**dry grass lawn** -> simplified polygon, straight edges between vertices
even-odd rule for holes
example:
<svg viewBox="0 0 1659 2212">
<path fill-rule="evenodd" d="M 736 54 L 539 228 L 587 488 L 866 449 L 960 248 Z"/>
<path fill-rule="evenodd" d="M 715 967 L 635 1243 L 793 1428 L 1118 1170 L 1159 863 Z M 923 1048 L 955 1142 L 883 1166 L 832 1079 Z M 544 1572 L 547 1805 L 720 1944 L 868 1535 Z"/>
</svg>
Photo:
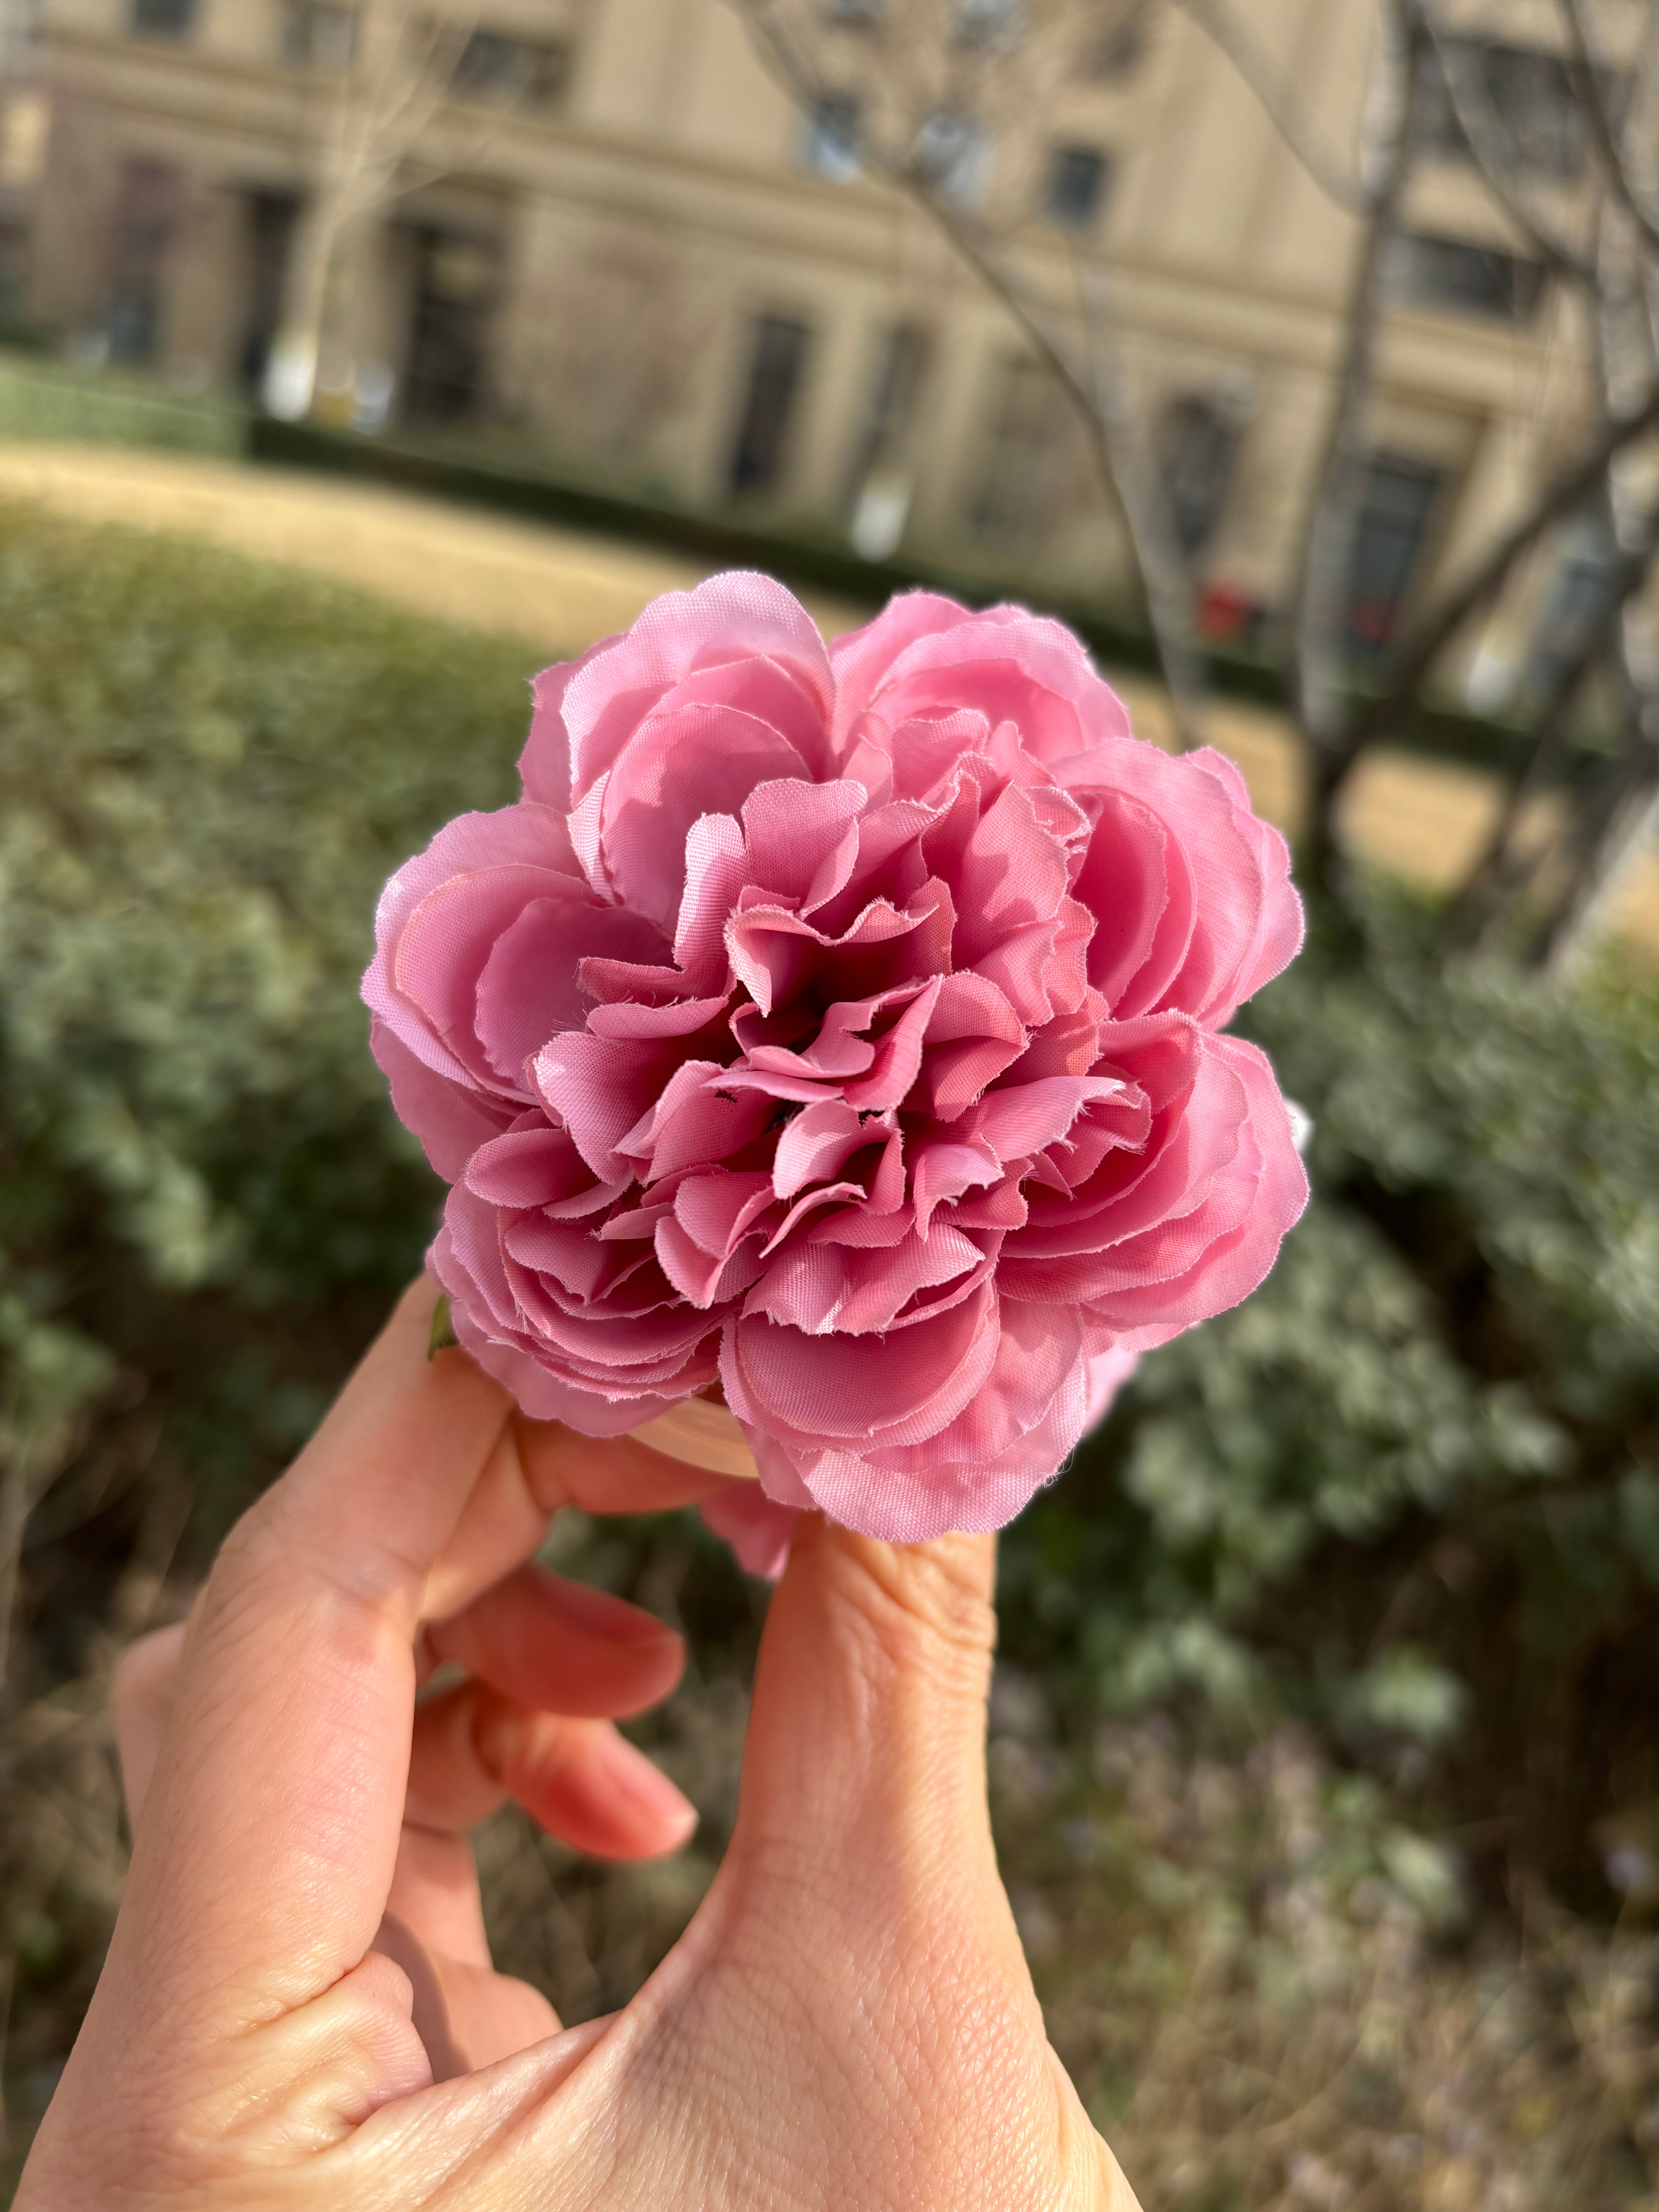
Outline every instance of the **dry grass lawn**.
<svg viewBox="0 0 1659 2212">
<path fill-rule="evenodd" d="M 478 512 L 386 487 L 194 457 L 109 447 L 0 445 L 0 495 L 23 497 L 79 518 L 194 535 L 261 558 L 324 574 L 416 609 L 517 639 L 542 655 L 564 654 L 629 623 L 656 593 L 692 586 L 710 570 L 688 556 Z M 1469 769 L 1379 749 L 1357 773 L 1349 805 L 1350 827 L 1359 850 L 1401 875 L 1431 886 L 1460 879 L 1494 821 L 1498 791 L 1492 779 Z M 1263 812 L 1287 826 L 1296 815 L 1295 744 L 1282 716 L 1225 701 L 1210 709 L 1212 741 L 1238 762 Z M 1617 924 L 1632 937 L 1659 952 L 1659 855 L 1650 848 L 1631 867 L 1614 902 Z M 1168 722 L 1157 685 L 1130 678 L 1121 686 L 1145 735 L 1164 736 Z M 806 603 L 828 635 L 868 619 L 869 607 L 811 594 Z"/>
</svg>

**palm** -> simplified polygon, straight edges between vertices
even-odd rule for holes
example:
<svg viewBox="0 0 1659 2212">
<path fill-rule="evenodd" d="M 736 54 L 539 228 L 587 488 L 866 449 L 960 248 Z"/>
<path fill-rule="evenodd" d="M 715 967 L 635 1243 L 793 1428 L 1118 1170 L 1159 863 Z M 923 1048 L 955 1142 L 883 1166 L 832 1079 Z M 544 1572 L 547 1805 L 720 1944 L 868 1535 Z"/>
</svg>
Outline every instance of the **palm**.
<svg viewBox="0 0 1659 2212">
<path fill-rule="evenodd" d="M 742 1808 L 731 1850 L 693 1923 L 634 2002 L 595 2035 L 582 2081 L 557 2090 L 546 2108 L 572 2203 L 583 2203 L 582 2162 L 607 2207 L 788 2208 L 817 2201 L 815 2178 L 834 2172 L 838 2201 L 861 2207 L 950 2206 L 954 2212 L 1133 2203 L 1050 2050 L 994 1862 L 975 1736 L 951 1738 L 933 1717 L 942 1695 L 978 1705 L 989 1663 L 974 1546 L 926 1592 L 929 1611 L 948 1615 L 951 1682 L 941 1682 L 937 1620 L 909 1618 L 896 1602 L 867 1656 L 915 1680 L 907 1711 L 888 1713 L 891 1745 L 859 1745 L 845 1705 L 860 1685 L 811 1665 L 837 1595 L 817 1587 L 810 1602 L 775 1604 L 751 1719 Z M 471 2023 L 461 2038 L 475 2065 L 549 2032 L 552 2018 L 534 1994 L 489 1972 L 471 1856 L 454 1838 L 438 1858 L 407 1829 L 394 1897 Z M 916 1755 L 925 1760 L 928 1823 L 897 1819 L 915 1794 Z M 597 2081 L 612 2084 L 591 2142 L 569 2108 L 592 2106 Z M 802 1819 L 834 1849 L 802 1863 Z M 845 1601 L 868 1604 L 853 1577 Z"/>
<path fill-rule="evenodd" d="M 993 1635 L 988 1540 L 890 1547 L 804 1519 L 763 1638 L 735 1834 L 720 1875 L 688 1930 L 633 2002 L 614 2018 L 561 2033 L 544 1999 L 490 1966 L 468 1831 L 508 1796 L 578 1848 L 623 1857 L 672 1850 L 690 1832 L 693 1809 L 611 1723 L 666 1695 L 681 1668 L 679 1639 L 632 1607 L 523 1565 L 560 1505 L 636 1512 L 684 1502 L 712 1480 L 626 1441 L 605 1447 L 514 1419 L 501 1392 L 456 1353 L 426 1360 L 432 1293 L 414 1290 L 303 1457 L 228 1541 L 189 1624 L 136 1646 L 118 1682 L 118 1722 L 136 1841 L 132 1872 L 103 1977 L 21 2183 L 18 2212 L 197 2206 L 204 2212 L 386 2212 L 415 2203 L 450 2211 L 789 2212 L 831 2202 L 864 2212 L 1128 2211 L 1133 2203 L 1050 2051 L 995 1867 L 984 1796 L 984 1699 Z"/>
</svg>

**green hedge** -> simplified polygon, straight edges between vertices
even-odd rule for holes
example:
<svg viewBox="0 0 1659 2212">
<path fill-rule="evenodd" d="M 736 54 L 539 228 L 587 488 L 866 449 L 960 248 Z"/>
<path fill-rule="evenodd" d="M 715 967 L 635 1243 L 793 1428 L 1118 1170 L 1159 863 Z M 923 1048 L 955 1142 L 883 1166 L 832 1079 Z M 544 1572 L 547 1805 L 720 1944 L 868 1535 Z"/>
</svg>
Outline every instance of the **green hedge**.
<svg viewBox="0 0 1659 2212">
<path fill-rule="evenodd" d="M 149 378 L 113 371 L 80 371 L 16 350 L 0 352 L 0 440 L 52 441 L 157 448 L 233 457 L 243 453 L 247 441 L 247 411 L 224 398 L 173 391 Z"/>
<path fill-rule="evenodd" d="M 1184 1698 L 1254 1725 L 1288 1710 L 1316 1724 L 1338 1752 L 1402 1784 L 1428 1816 L 1463 1826 L 1495 1882 L 1519 1860 L 1591 1907 L 1617 1903 L 1605 1881 L 1612 1830 L 1659 1807 L 1651 1697 L 1659 1682 L 1659 998 L 1650 975 L 1610 973 L 1571 993 L 1493 967 L 1446 968 L 1426 914 L 1378 892 L 1364 959 L 1316 941 L 1243 1018 L 1316 1123 L 1310 1161 L 1316 1196 L 1265 1288 L 1243 1307 L 1149 1358 L 1106 1429 L 1012 1534 L 1006 1551 L 1011 1647 L 1066 1674 L 1083 1706 Z"/>
<path fill-rule="evenodd" d="M 1313 1206 L 1267 1287 L 1245 1306 L 1147 1359 L 1105 1431 L 1009 1533 L 1003 1556 L 1006 1655 L 1042 1683 L 1073 1743 L 1108 1717 L 1161 1706 L 1225 1748 L 1293 1717 L 1430 1826 L 1450 1824 L 1479 1875 L 1532 1867 L 1589 1905 L 1610 1907 L 1608 1835 L 1659 1805 L 1651 1723 L 1659 1645 L 1659 1011 L 1650 977 L 1607 975 L 1570 994 L 1492 969 L 1443 968 L 1425 914 L 1379 893 L 1364 952 L 1317 943 L 1249 1014 L 1316 1126 Z M 356 994 L 380 883 L 445 817 L 507 798 L 528 707 L 523 651 L 210 551 L 6 513 L 0 529 L 0 1453 L 46 1489 L 24 1555 L 13 1695 L 27 1700 L 74 1676 L 137 1555 L 189 1570 L 303 1436 L 430 1234 L 439 1189 L 387 1109 Z M 676 1532 L 675 1601 L 708 1668 L 732 1665 L 753 1640 L 757 1606 L 718 1547 Z M 40 1966 L 30 2003 L 78 2004 L 106 1923 L 99 1901 L 53 1905 L 61 1947 Z M 653 1524 L 585 1539 L 578 1570 L 650 1595 L 667 1537 Z"/>
<path fill-rule="evenodd" d="M 247 453 L 251 459 L 396 484 L 400 489 L 534 520 L 674 548 L 711 564 L 759 568 L 799 588 L 827 592 L 876 605 L 896 592 L 918 587 L 942 591 L 975 606 L 1014 597 L 1066 621 L 1113 667 L 1156 674 L 1160 665 L 1155 640 L 1137 611 L 1035 590 L 1022 578 L 901 556 L 872 562 L 857 556 L 839 531 L 789 526 L 742 509 L 686 506 L 556 475 L 532 447 L 408 434 L 367 436 L 311 422 L 287 423 L 255 415 L 247 422 Z M 1530 741 L 1520 726 L 1475 715 L 1443 696 L 1413 701 L 1391 733 L 1392 743 L 1429 756 L 1502 773 L 1523 761 Z M 1218 693 L 1271 708 L 1288 708 L 1291 684 L 1280 641 L 1269 640 L 1267 650 L 1210 647 L 1205 653 L 1208 681 Z M 1590 773 L 1604 756 L 1604 732 L 1587 728 L 1557 764 L 1564 781 Z"/>
</svg>

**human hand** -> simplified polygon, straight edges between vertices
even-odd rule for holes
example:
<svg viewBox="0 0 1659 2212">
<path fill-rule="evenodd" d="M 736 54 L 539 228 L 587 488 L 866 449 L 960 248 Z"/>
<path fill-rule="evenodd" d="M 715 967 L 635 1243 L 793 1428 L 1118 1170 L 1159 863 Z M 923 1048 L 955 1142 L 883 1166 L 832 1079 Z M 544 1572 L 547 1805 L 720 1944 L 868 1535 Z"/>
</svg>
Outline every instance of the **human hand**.
<svg viewBox="0 0 1659 2212">
<path fill-rule="evenodd" d="M 510 1792 L 559 1835 L 621 1856 L 673 1848 L 690 1830 L 691 1808 L 608 1724 L 665 1694 L 680 1670 L 678 1639 L 630 1607 L 521 1567 L 561 1503 L 605 1511 L 653 1510 L 699 1495 L 713 1480 L 627 1440 L 602 1445 L 517 1418 L 501 1391 L 458 1352 L 424 1358 L 432 1291 L 413 1289 L 300 1461 L 232 1534 L 187 1625 L 136 1646 L 117 1692 L 135 1844 L 130 1883 L 99 1990 L 23 2176 L 17 2212 L 267 2212 L 441 2206 L 454 2212 L 762 2212 L 836 2204 L 877 2212 L 1133 2212 L 1133 2200 L 1048 2044 L 991 1849 L 983 1772 L 984 1700 L 993 1633 L 990 1539 L 891 1547 L 804 1519 L 762 1644 L 736 1831 L 718 1876 L 684 1936 L 623 2013 L 562 2033 L 541 1996 L 490 1968 L 465 1831 Z M 416 1706 L 422 1668 L 457 1660 L 469 1680 Z"/>
</svg>

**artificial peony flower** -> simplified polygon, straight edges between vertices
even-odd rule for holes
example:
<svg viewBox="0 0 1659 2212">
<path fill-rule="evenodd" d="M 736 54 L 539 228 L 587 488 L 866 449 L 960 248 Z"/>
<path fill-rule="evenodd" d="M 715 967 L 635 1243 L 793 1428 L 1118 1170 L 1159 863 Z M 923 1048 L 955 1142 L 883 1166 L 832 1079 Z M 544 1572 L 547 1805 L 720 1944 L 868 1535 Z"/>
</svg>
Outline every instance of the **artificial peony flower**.
<svg viewBox="0 0 1659 2212">
<path fill-rule="evenodd" d="M 775 580 L 738 573 L 655 600 L 630 629 L 540 677 L 516 805 L 453 821 L 386 886 L 364 994 L 396 1107 L 452 1188 L 432 1258 L 463 1344 L 534 1415 L 599 1437 L 630 1431 L 693 1394 L 721 1394 L 752 1448 L 763 1491 L 716 1509 L 750 1562 L 776 1561 L 793 1509 L 816 1504 L 852 1528 L 904 1541 L 1004 1523 L 1054 1474 L 1140 1351 L 1239 1301 L 1261 1282 L 1307 1195 L 1285 1106 L 1261 1051 L 1221 1032 L 1239 1005 L 1293 957 L 1303 927 L 1283 841 L 1253 814 L 1237 769 L 1212 750 L 1173 757 L 1133 737 L 1125 709 L 1066 629 L 1014 606 L 979 613 L 916 592 L 828 649 L 802 606 Z"/>
</svg>

